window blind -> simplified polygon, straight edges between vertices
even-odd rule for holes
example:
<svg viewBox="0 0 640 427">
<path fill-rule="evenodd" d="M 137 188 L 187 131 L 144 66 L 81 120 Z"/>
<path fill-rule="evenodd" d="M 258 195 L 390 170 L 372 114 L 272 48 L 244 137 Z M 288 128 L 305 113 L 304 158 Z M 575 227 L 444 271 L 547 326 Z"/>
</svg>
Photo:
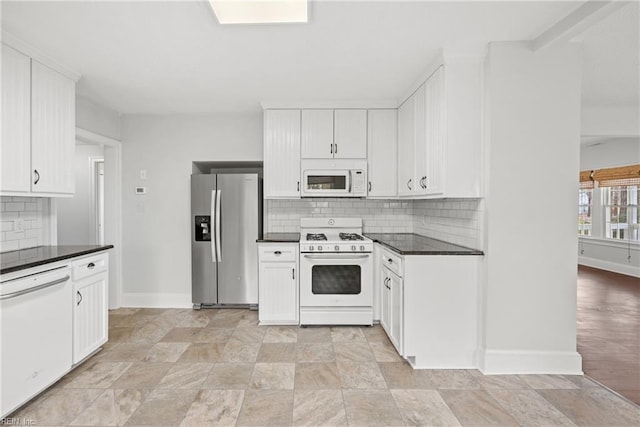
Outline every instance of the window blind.
<svg viewBox="0 0 640 427">
<path fill-rule="evenodd" d="M 640 185 L 640 164 L 626 166 L 602 169 L 590 171 L 589 170 L 580 172 L 580 188 L 593 188 L 594 184 L 594 181 L 598 181 L 599 187 L 625 186 L 634 185 Z"/>
</svg>

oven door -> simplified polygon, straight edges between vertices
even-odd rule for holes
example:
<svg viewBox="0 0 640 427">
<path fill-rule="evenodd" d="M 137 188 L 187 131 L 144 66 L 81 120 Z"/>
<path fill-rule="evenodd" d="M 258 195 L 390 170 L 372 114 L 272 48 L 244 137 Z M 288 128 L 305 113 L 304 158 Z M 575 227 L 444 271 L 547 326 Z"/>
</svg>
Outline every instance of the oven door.
<svg viewBox="0 0 640 427">
<path fill-rule="evenodd" d="M 368 253 L 316 254 L 302 253 L 300 259 L 301 268 L 300 287 L 300 305 L 308 307 L 323 307 L 352 306 L 371 307 L 373 303 L 373 269 L 372 254 Z"/>
<path fill-rule="evenodd" d="M 308 169 L 303 171 L 303 180 L 302 197 L 332 197 L 349 196 L 351 192 L 351 174 L 349 170 L 324 170 Z"/>
</svg>

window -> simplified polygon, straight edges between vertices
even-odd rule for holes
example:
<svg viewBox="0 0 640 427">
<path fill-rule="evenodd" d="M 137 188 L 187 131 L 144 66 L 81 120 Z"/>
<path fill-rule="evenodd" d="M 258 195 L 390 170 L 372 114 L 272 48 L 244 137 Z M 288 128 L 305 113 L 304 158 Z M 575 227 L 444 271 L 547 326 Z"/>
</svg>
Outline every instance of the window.
<svg viewBox="0 0 640 427">
<path fill-rule="evenodd" d="M 639 230 L 638 225 L 640 221 L 638 206 L 638 192 L 640 185 L 637 184 L 633 185 L 616 185 L 603 188 L 603 203 L 605 211 L 605 237 L 611 239 L 622 240 L 639 241 Z"/>
<path fill-rule="evenodd" d="M 580 186 L 578 192 L 578 236 L 609 239 L 631 243 L 640 243 L 640 211 L 639 207 L 640 191 L 640 164 L 603 169 L 580 171 Z"/>
<path fill-rule="evenodd" d="M 578 200 L 578 234 L 581 236 L 592 236 L 592 220 L 593 198 L 594 188 L 580 188 Z"/>
</svg>

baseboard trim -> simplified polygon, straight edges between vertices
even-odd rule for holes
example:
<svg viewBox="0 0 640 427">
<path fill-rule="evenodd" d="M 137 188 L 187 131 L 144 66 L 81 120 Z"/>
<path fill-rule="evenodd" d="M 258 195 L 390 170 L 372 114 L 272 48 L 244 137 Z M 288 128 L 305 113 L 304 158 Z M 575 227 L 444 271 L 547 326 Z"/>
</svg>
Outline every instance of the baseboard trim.
<svg viewBox="0 0 640 427">
<path fill-rule="evenodd" d="M 484 375 L 503 374 L 549 374 L 582 375 L 582 358 L 578 352 L 530 351 L 506 350 L 485 350 L 479 351 L 479 369 Z"/>
<path fill-rule="evenodd" d="M 604 270 L 640 278 L 640 267 L 636 267 L 631 265 L 627 265 L 599 259 L 579 256 L 578 259 L 578 264 L 590 267 Z"/>
<path fill-rule="evenodd" d="M 191 294 L 173 293 L 123 293 L 121 307 L 149 308 L 191 308 L 193 305 L 191 299 Z"/>
</svg>

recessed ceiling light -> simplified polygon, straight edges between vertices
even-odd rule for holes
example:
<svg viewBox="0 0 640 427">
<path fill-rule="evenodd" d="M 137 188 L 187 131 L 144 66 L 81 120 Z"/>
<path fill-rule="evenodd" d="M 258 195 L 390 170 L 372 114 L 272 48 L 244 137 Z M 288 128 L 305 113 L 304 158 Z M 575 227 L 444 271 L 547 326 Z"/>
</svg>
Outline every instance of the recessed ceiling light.
<svg viewBox="0 0 640 427">
<path fill-rule="evenodd" d="M 305 23 L 308 21 L 307 0 L 208 0 L 220 24 L 253 24 L 276 23 Z"/>
</svg>

